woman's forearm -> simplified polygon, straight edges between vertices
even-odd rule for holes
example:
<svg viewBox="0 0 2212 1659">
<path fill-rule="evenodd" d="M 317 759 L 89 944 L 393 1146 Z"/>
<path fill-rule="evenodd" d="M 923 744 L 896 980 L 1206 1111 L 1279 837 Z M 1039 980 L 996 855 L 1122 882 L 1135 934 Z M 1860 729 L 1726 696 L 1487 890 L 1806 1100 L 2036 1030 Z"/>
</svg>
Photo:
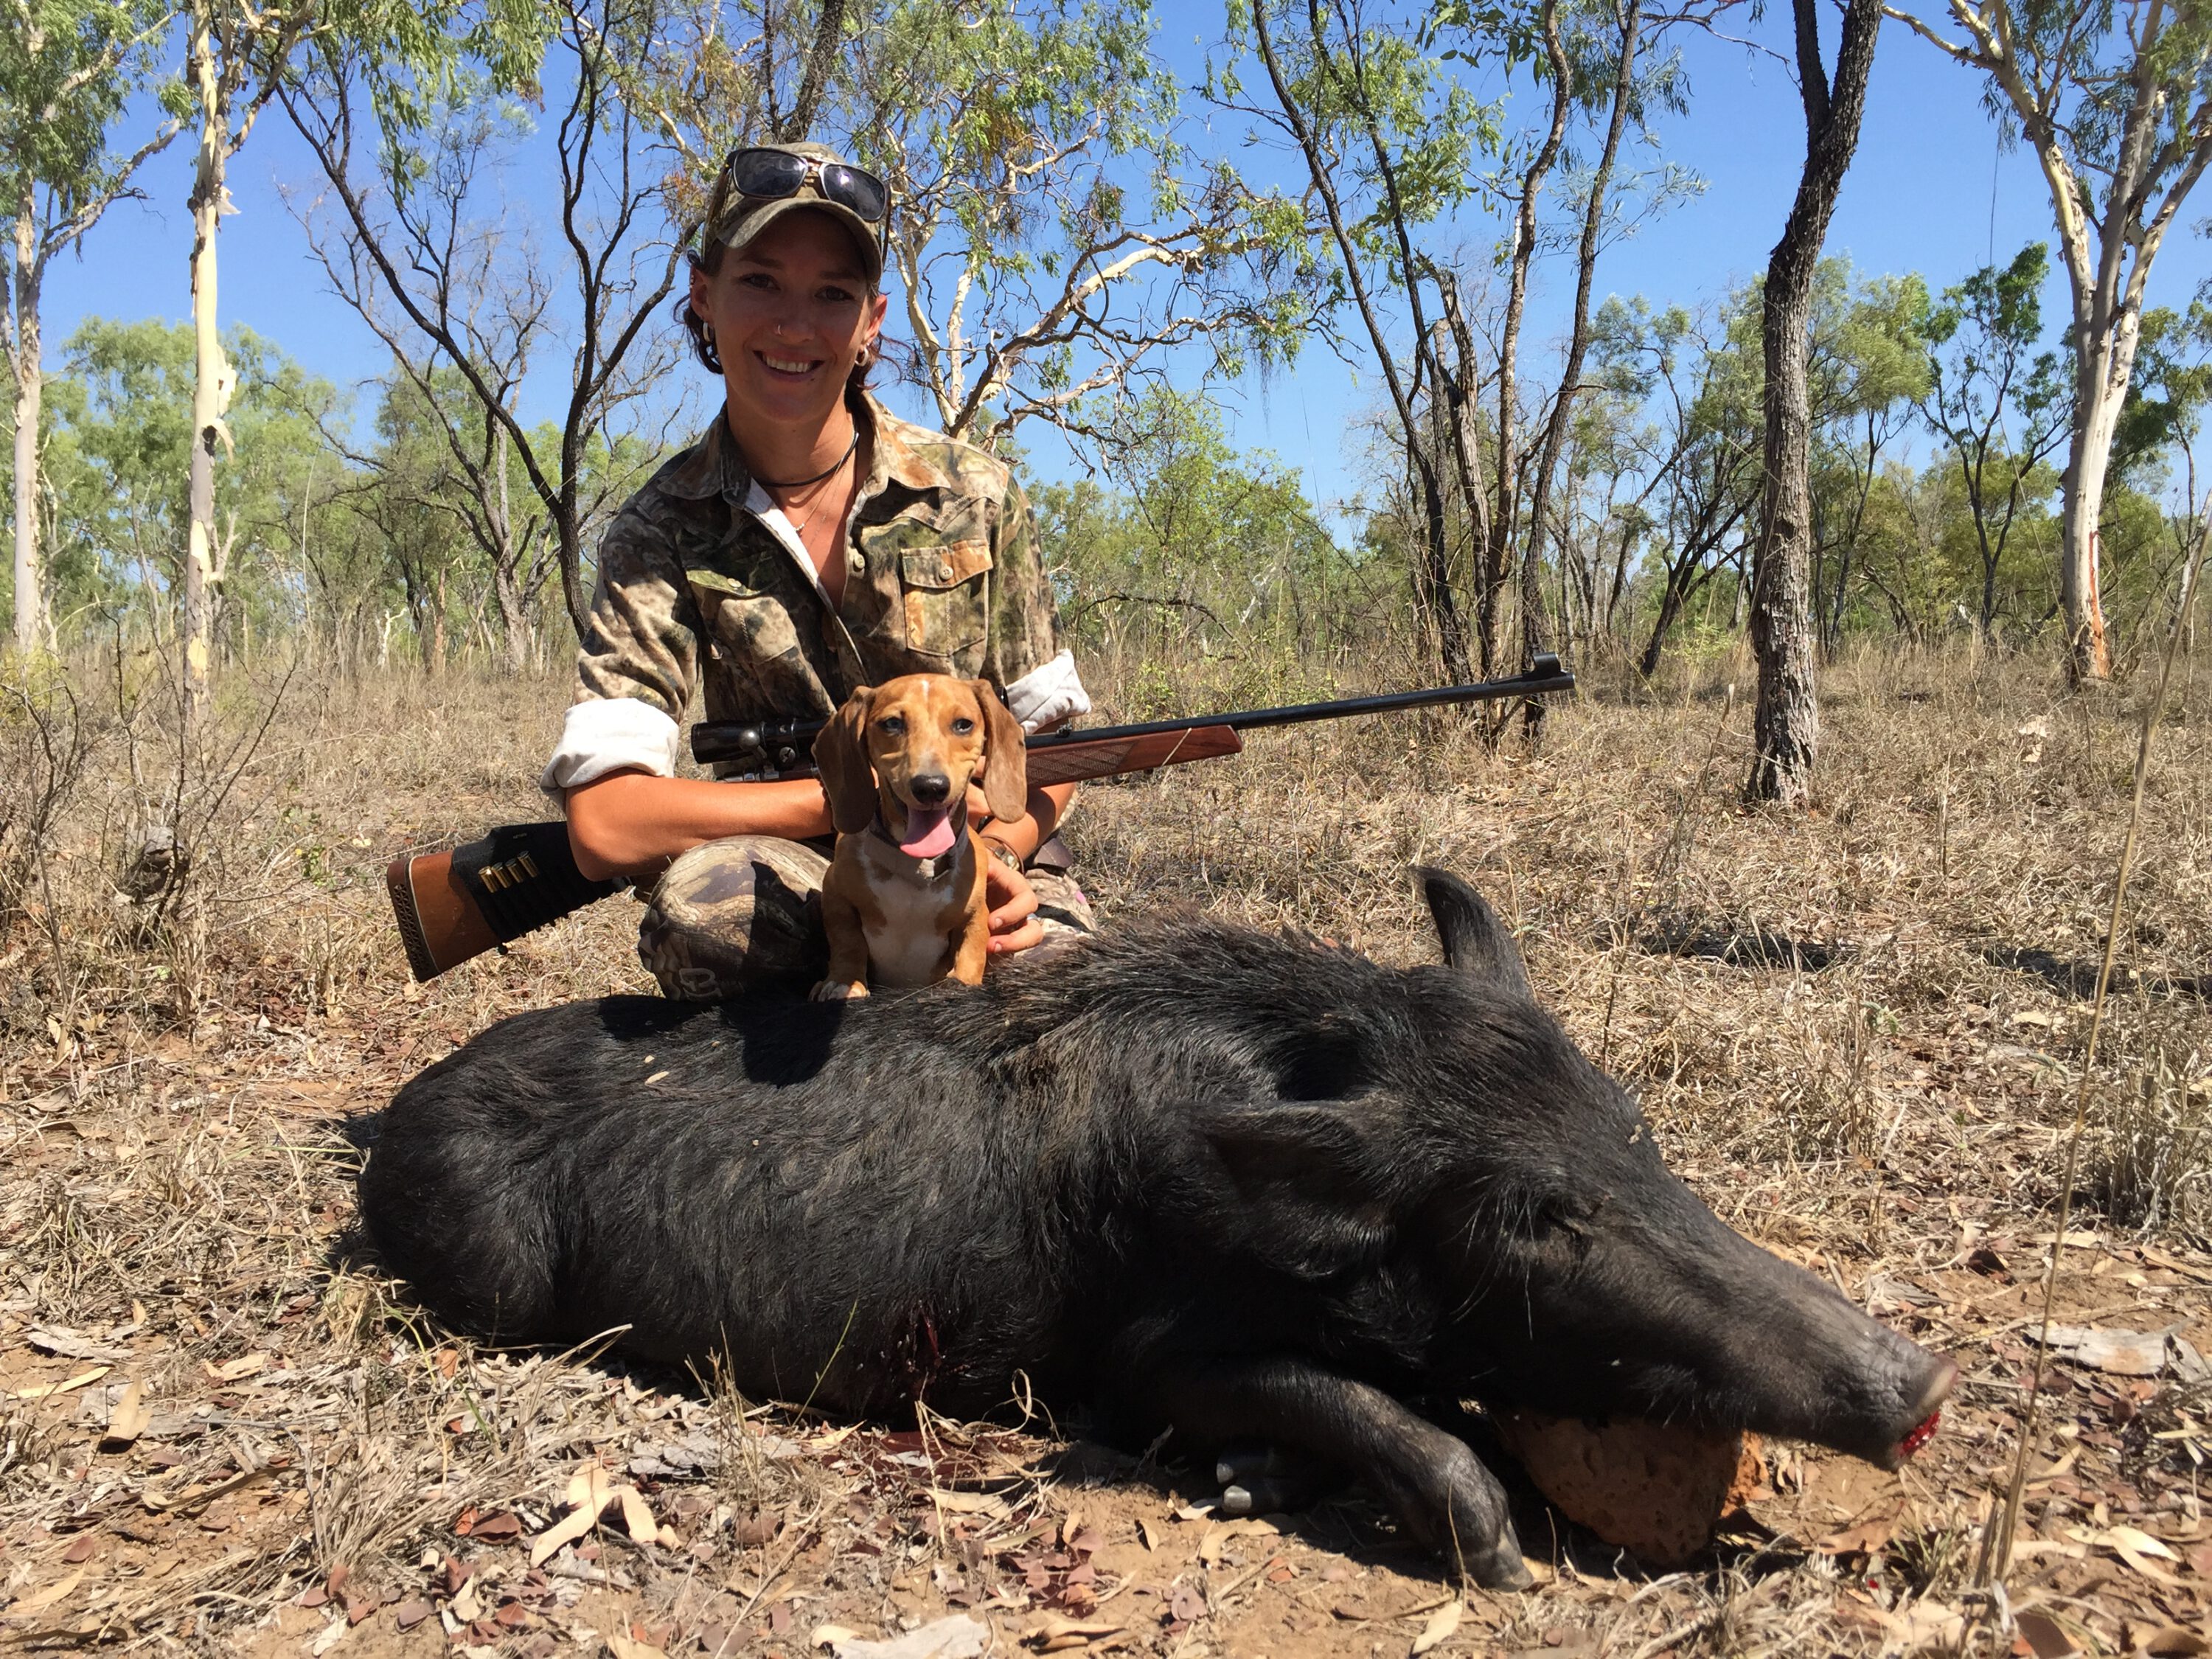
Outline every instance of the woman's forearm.
<svg viewBox="0 0 2212 1659">
<path fill-rule="evenodd" d="M 982 830 L 988 838 L 1002 842 L 1025 861 L 1053 833 L 1065 816 L 1078 785 L 1069 783 L 1033 787 L 1030 791 L 1024 817 L 1016 820 L 994 820 Z"/>
<path fill-rule="evenodd" d="M 590 879 L 634 878 L 654 874 L 676 855 L 707 842 L 738 835 L 763 835 L 796 840 L 830 834 L 831 818 L 819 781 L 811 777 L 751 784 L 660 777 L 641 771 L 624 771 L 568 790 L 566 805 L 570 840 L 580 870 Z"/>
</svg>

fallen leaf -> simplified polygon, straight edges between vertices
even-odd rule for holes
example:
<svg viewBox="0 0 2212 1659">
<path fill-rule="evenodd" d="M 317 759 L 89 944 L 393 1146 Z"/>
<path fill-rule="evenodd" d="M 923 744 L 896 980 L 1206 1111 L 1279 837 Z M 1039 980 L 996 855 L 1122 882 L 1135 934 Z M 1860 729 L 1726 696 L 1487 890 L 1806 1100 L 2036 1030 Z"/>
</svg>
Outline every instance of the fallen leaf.
<svg viewBox="0 0 2212 1659">
<path fill-rule="evenodd" d="M 411 1629 L 430 1616 L 433 1611 L 432 1606 L 428 1601 L 418 1598 L 406 1602 L 398 1608 L 396 1617 L 397 1628 L 403 1632 Z"/>
<path fill-rule="evenodd" d="M 1161 1547 L 1164 1534 L 1158 1524 L 1148 1517 L 1140 1517 L 1136 1522 L 1140 1539 L 1146 1551 L 1157 1551 Z"/>
<path fill-rule="evenodd" d="M 108 1374 L 112 1366 L 102 1364 L 93 1368 L 57 1382 L 20 1389 L 15 1391 L 15 1398 L 27 1401 L 45 1399 L 83 1387 Z"/>
<path fill-rule="evenodd" d="M 78 1534 L 64 1553 L 62 1559 L 66 1565 L 79 1565 L 91 1559 L 96 1545 L 96 1540 L 91 1533 Z"/>
<path fill-rule="evenodd" d="M 843 1626 L 833 1624 L 824 1624 L 815 1628 L 810 1638 L 811 1644 L 817 1647 L 834 1647 L 837 1643 L 854 1639 L 859 1632 Z"/>
<path fill-rule="evenodd" d="M 2068 1474 L 2078 1462 L 2081 1448 L 2077 1445 L 2069 1449 L 2065 1454 L 2051 1465 L 2031 1477 L 2027 1485 L 2032 1487 Z"/>
<path fill-rule="evenodd" d="M 646 1499 L 634 1487 L 626 1485 L 615 1488 L 615 1494 L 621 1505 L 625 1529 L 634 1541 L 642 1543 L 657 1541 L 659 1523 Z"/>
<path fill-rule="evenodd" d="M 1878 1516 L 1847 1527 L 1817 1541 L 1813 1547 L 1817 1553 L 1838 1556 L 1861 1553 L 1872 1554 L 1884 1548 L 1893 1538 L 1898 1516 L 1894 1513 Z"/>
<path fill-rule="evenodd" d="M 128 1446 L 137 1439 L 151 1421 L 151 1409 L 143 1403 L 143 1383 L 139 1381 L 131 1381 L 111 1412 L 109 1422 L 100 1437 L 103 1448 L 118 1448 Z"/>
<path fill-rule="evenodd" d="M 732 1522 L 733 1540 L 741 1547 L 752 1547 L 764 1544 L 775 1537 L 781 1525 L 781 1518 L 780 1512 L 757 1510 Z"/>
<path fill-rule="evenodd" d="M 481 1518 L 475 1522 L 469 1534 L 480 1541 L 503 1541 L 519 1537 L 523 1526 L 519 1517 L 510 1512 L 502 1512 Z"/>
<path fill-rule="evenodd" d="M 2169 1370 L 2183 1382 L 2197 1382 L 2212 1379 L 2212 1371 L 2197 1349 L 2173 1328 L 2153 1333 L 2112 1328 L 2052 1325 L 2048 1331 L 2048 1349 L 2059 1358 L 2116 1376 L 2154 1377 Z M 2027 1334 L 2031 1340 L 2039 1334 L 2032 1330 Z"/>
<path fill-rule="evenodd" d="M 2024 1611 L 2016 1615 L 2016 1626 L 2019 1635 L 2027 1644 L 2035 1659 L 2058 1659 L 2079 1650 L 2068 1632 L 2055 1619 L 2039 1611 Z"/>
<path fill-rule="evenodd" d="M 2200 1656 L 2212 1653 L 2212 1643 L 2197 1632 L 2178 1625 L 2167 1625 L 2154 1631 L 2142 1639 L 2140 1650 L 2157 1659 L 2177 1659 L 2187 1656 Z"/>
<path fill-rule="evenodd" d="M 1049 1613 L 1022 1636 L 1022 1641 L 1037 1645 L 1041 1652 L 1067 1651 L 1121 1632 L 1127 1626 L 1106 1620 L 1075 1620 Z"/>
<path fill-rule="evenodd" d="M 87 1569 L 81 1568 L 57 1583 L 16 1601 L 9 1610 L 13 1615 L 37 1612 L 58 1602 L 69 1595 L 85 1577 Z"/>
<path fill-rule="evenodd" d="M 1447 1639 L 1456 1632 L 1462 1621 L 1464 1610 L 1462 1603 L 1455 1600 L 1436 1610 L 1413 1644 L 1412 1653 L 1416 1656 L 1425 1654 Z"/>
<path fill-rule="evenodd" d="M 2121 1526 L 2110 1528 L 2095 1540 L 2109 1547 L 2130 1569 L 2156 1583 L 2178 1589 L 2182 1587 L 2179 1579 L 2152 1562 L 2153 1554 L 2175 1559 L 2173 1553 L 2164 1543 L 2134 1528 Z"/>
<path fill-rule="evenodd" d="M 24 1331 L 23 1340 L 33 1348 L 57 1358 L 82 1360 L 112 1360 L 123 1357 L 124 1351 L 89 1340 L 73 1331 L 63 1328 L 33 1327 Z"/>
<path fill-rule="evenodd" d="M 1376 1612 L 1364 1612 L 1347 1605 L 1338 1605 L 1332 1609 L 1335 1617 L 1350 1623 L 1389 1622 L 1431 1612 L 1455 1600 L 1454 1596 L 1447 1594 L 1416 1602 L 1401 1608 Z"/>
<path fill-rule="evenodd" d="M 235 1382 L 259 1373 L 266 1367 L 270 1355 L 265 1352 L 254 1352 L 217 1366 L 203 1360 L 203 1370 L 210 1380 L 224 1382 Z"/>
<path fill-rule="evenodd" d="M 1194 1623 L 1205 1616 L 1207 1611 L 1206 1599 L 1190 1584 L 1180 1584 L 1176 1586 L 1170 1597 L 1169 1610 L 1173 1620 L 1188 1624 Z"/>
<path fill-rule="evenodd" d="M 968 1514 L 981 1514 L 1002 1519 L 1012 1513 L 1012 1506 L 1001 1497 L 992 1493 L 957 1492 L 931 1487 L 926 1494 L 933 1505 L 948 1512 Z"/>
<path fill-rule="evenodd" d="M 572 1507 L 571 1513 L 539 1534 L 532 1547 L 529 1559 L 532 1566 L 538 1566 L 567 1545 L 584 1537 L 596 1526 L 600 1514 L 615 1495 L 605 1469 L 594 1462 L 580 1468 L 568 1482 L 565 1499 Z"/>
<path fill-rule="evenodd" d="M 666 1659 L 664 1649 L 618 1632 L 606 1632 L 603 1638 L 614 1659 Z"/>
<path fill-rule="evenodd" d="M 2172 1560 L 2179 1559 L 2174 1551 L 2162 1540 L 2137 1528 L 2124 1525 L 2114 1525 L 2106 1535 L 2116 1547 L 2124 1547 L 2140 1553 Z"/>
<path fill-rule="evenodd" d="M 902 1635 L 879 1641 L 849 1636 L 831 1644 L 836 1659 L 975 1659 L 982 1653 L 991 1636 L 988 1626 L 965 1614 L 955 1614 L 921 1626 Z"/>
<path fill-rule="evenodd" d="M 1243 1517 L 1209 1526 L 1202 1536 L 1199 1549 L 1200 1559 L 1207 1565 L 1217 1565 L 1225 1543 L 1235 1537 L 1251 1535 L 1279 1535 L 1279 1528 L 1270 1522 L 1256 1517 Z"/>
<path fill-rule="evenodd" d="M 171 1496 L 146 1490 L 141 1500 L 150 1511 L 185 1514 L 204 1507 L 214 1500 L 272 1477 L 284 1465 L 282 1460 L 274 1461 L 210 1485 L 192 1486 Z"/>
<path fill-rule="evenodd" d="M 565 1491 L 564 1502 L 572 1508 L 592 1504 L 595 1510 L 603 1507 L 612 1488 L 606 1470 L 596 1462 L 582 1464 L 570 1478 Z"/>
</svg>

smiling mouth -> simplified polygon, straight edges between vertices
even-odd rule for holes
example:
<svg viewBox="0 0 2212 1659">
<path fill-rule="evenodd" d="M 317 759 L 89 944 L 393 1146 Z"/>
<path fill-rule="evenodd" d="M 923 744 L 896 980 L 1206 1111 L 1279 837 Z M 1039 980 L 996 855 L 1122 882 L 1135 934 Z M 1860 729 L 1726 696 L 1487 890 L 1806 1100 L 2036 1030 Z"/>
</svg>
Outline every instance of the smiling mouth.
<svg viewBox="0 0 2212 1659">
<path fill-rule="evenodd" d="M 763 364 L 775 372 L 786 374 L 802 374 L 810 373 L 819 365 L 816 360 L 783 360 L 762 353 L 757 355 Z"/>
</svg>

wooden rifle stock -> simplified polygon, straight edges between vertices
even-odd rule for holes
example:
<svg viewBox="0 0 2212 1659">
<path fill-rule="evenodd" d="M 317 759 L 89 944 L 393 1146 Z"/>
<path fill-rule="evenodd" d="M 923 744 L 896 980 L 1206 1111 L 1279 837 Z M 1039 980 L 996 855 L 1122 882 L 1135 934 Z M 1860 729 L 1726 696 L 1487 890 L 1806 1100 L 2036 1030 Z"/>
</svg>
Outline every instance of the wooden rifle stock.
<svg viewBox="0 0 2212 1659">
<path fill-rule="evenodd" d="M 564 822 L 497 827 L 479 841 L 442 853 L 396 858 L 386 870 L 387 888 L 414 977 L 422 981 L 611 894 L 623 883 L 590 881 L 575 866 Z M 1243 752 L 1241 731 L 1425 708 L 1571 692 L 1576 681 L 1554 656 L 1543 653 L 1519 676 L 1467 685 L 1097 729 L 1037 734 L 1026 740 L 1027 774 L 1031 785 L 1084 781 Z M 767 776 L 796 776 L 812 772 L 811 743 L 826 721 L 771 723 L 700 722 L 692 728 L 693 756 L 703 764 L 736 764 Z"/>
</svg>

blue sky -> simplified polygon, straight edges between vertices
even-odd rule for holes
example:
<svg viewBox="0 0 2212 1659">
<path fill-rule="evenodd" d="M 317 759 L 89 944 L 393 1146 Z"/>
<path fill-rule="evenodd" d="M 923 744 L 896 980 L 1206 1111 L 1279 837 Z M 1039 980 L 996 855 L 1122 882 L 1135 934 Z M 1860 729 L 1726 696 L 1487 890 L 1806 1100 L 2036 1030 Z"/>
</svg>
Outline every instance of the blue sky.
<svg viewBox="0 0 2212 1659">
<path fill-rule="evenodd" d="M 2047 194 L 2030 156 L 2017 149 L 2001 155 L 1974 77 L 1893 21 L 1884 27 L 1860 148 L 1832 226 L 1827 246 L 1869 274 L 1920 270 L 1936 289 L 2051 232 Z M 1694 33 L 1684 38 L 1692 99 L 1689 112 L 1662 126 L 1662 155 L 1701 173 L 1706 190 L 1610 251 L 1598 270 L 1597 291 L 1686 302 L 1711 299 L 1762 271 L 1793 197 L 1804 145 L 1796 88 L 1775 59 Z M 284 198 L 312 195 L 319 176 L 280 110 L 271 106 L 234 167 L 233 196 L 240 210 L 222 227 L 220 313 L 224 325 L 242 321 L 271 338 L 313 372 L 349 385 L 381 372 L 381 348 L 356 317 L 327 292 Z M 58 367 L 61 343 L 84 316 L 183 318 L 188 307 L 190 143 L 180 139 L 144 172 L 145 201 L 118 204 L 88 240 L 83 259 L 67 258 L 51 272 L 46 305 L 47 358 Z M 1316 349 L 1285 374 L 1222 390 L 1221 404 L 1239 445 L 1269 450 L 1301 471 L 1313 496 L 1334 507 L 1354 490 L 1359 470 L 1349 432 L 1382 396 L 1379 380 Z M 2153 272 L 2151 303 L 2184 305 L 2212 265 L 2197 223 L 2212 213 L 2210 194 L 2185 211 Z M 1572 272 L 1564 258 L 1540 267 L 1527 337 L 1530 349 L 1549 349 L 1563 331 Z M 1203 55 L 1183 9 L 1161 44 L 1171 64 L 1194 75 Z M 1069 471 L 1072 459 L 1044 434 L 1036 434 L 1032 464 L 1048 477 Z M 1787 9 L 1772 7 L 1754 32 L 1771 46 L 1783 44 Z M 2055 337 L 2067 306 L 2056 264 L 2045 314 Z M 1463 229 L 1469 250 L 1486 247 L 1495 228 L 1479 221 Z M 1828 9 L 1822 23 L 1832 54 L 1835 15 Z M 1248 155 L 1264 174 L 1284 164 Z M 551 388 L 540 388 L 544 415 L 552 410 Z M 526 179 L 514 197 L 527 207 Z"/>
</svg>

